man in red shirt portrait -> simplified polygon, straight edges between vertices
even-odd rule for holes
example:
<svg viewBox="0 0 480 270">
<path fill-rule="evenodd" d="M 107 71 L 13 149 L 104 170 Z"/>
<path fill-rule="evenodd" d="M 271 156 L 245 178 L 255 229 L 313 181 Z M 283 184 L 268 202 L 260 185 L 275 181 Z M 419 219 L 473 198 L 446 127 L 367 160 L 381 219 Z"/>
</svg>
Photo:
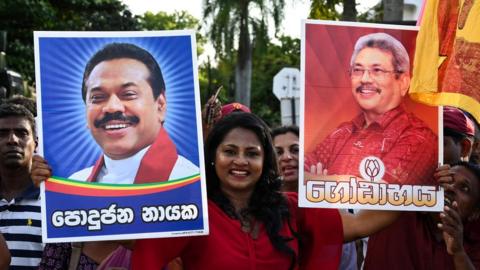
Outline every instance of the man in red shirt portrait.
<svg viewBox="0 0 480 270">
<path fill-rule="evenodd" d="M 305 171 L 313 174 L 346 175 L 361 176 L 361 162 L 366 158 L 374 158 L 378 160 L 385 172 L 382 179 L 390 183 L 405 184 L 435 184 L 432 176 L 437 163 L 437 137 L 433 132 L 421 119 L 406 111 L 403 101 L 408 91 L 410 82 L 410 59 L 404 46 L 395 38 L 385 33 L 374 33 L 360 37 L 356 42 L 350 63 L 350 74 L 352 94 L 361 111 L 355 118 L 348 122 L 342 123 L 309 153 L 305 154 Z"/>
</svg>

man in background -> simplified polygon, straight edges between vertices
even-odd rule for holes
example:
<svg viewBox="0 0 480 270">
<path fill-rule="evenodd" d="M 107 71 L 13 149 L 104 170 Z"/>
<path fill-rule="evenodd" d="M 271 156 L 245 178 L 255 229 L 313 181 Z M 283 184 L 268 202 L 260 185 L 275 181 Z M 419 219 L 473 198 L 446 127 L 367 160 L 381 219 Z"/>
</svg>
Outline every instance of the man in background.
<svg viewBox="0 0 480 270">
<path fill-rule="evenodd" d="M 36 269 L 40 261 L 43 248 L 41 236 L 41 220 L 39 190 L 32 183 L 30 173 L 32 162 L 32 157 L 37 145 L 36 132 L 34 118 L 31 112 L 21 105 L 8 103 L 0 105 L 0 202 L 0 215 L 1 231 L 7 243 L 11 256 L 11 269 Z"/>
</svg>

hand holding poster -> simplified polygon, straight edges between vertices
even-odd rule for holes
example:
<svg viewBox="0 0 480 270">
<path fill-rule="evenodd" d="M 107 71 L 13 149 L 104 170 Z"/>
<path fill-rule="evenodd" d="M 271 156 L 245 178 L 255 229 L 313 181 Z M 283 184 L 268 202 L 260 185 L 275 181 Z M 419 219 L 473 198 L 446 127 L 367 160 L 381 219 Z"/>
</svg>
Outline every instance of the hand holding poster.
<svg viewBox="0 0 480 270">
<path fill-rule="evenodd" d="M 200 108 L 194 35 L 192 31 L 172 31 L 168 32 L 125 32 L 119 33 L 81 32 L 35 32 L 35 39 L 37 83 L 39 99 L 39 134 L 40 150 L 53 168 L 54 177 L 45 183 L 43 201 L 43 236 L 45 242 L 126 239 L 208 233 L 204 182 L 201 178 L 203 165 L 203 156 L 200 121 Z"/>
<path fill-rule="evenodd" d="M 300 173 L 300 205 L 314 207 L 378 209 L 429 211 L 440 211 L 443 206 L 443 192 L 437 188 L 433 175 L 438 162 L 438 109 L 414 103 L 407 97 L 410 81 L 410 64 L 415 44 L 416 28 L 372 25 L 307 21 L 304 25 L 302 49 L 303 91 L 304 116 L 302 120 L 304 130 L 301 143 L 304 147 L 301 153 L 306 170 Z"/>
</svg>

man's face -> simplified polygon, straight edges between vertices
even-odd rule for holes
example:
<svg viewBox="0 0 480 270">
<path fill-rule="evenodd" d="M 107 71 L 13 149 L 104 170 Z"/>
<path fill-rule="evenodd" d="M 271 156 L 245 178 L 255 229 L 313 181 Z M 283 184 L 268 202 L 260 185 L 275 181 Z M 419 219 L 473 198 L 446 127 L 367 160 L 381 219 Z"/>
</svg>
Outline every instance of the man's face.
<svg viewBox="0 0 480 270">
<path fill-rule="evenodd" d="M 0 118 L 0 163 L 2 167 L 15 168 L 21 167 L 30 168 L 32 157 L 36 147 L 36 142 L 30 122 L 26 119 L 22 117 L 12 116 L 13 117 Z"/>
<path fill-rule="evenodd" d="M 364 112 L 380 115 L 397 107 L 401 102 L 408 89 L 410 79 L 408 75 L 404 74 L 398 74 L 394 72 L 393 59 L 393 55 L 389 52 L 374 48 L 367 47 L 361 50 L 354 61 L 351 74 L 352 92 L 355 99 Z M 354 72 L 354 70 L 360 71 L 365 69 L 365 72 Z"/>
<path fill-rule="evenodd" d="M 166 100 L 162 93 L 155 101 L 152 89 L 147 80 L 150 75 L 149 70 L 142 62 L 127 58 L 122 58 L 101 62 L 93 69 L 85 84 L 86 88 L 86 108 L 87 124 L 95 140 L 101 147 L 106 155 L 113 159 L 123 159 L 131 156 L 154 142 L 165 118 Z"/>
<path fill-rule="evenodd" d="M 461 143 L 457 142 L 450 136 L 444 135 L 444 141 L 443 139 L 444 149 L 444 164 L 453 164 L 457 163 L 461 161 L 462 150 Z"/>
<path fill-rule="evenodd" d="M 446 186 L 445 193 L 446 204 L 448 205 L 456 201 L 458 204 L 458 211 L 462 220 L 465 220 L 473 214 L 478 215 L 479 213 L 479 202 L 480 198 L 479 189 L 479 179 L 469 170 L 462 166 L 456 166 L 452 168 L 453 174 L 454 172 L 453 178 L 454 180 L 452 184 Z"/>
</svg>

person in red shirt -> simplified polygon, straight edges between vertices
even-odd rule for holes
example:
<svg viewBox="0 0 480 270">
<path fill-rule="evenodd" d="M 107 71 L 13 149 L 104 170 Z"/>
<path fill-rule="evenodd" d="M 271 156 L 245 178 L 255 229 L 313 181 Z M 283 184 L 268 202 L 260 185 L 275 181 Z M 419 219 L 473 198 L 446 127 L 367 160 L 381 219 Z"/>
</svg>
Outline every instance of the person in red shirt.
<svg viewBox="0 0 480 270">
<path fill-rule="evenodd" d="M 205 144 L 205 158 L 207 182 L 209 219 L 209 236 L 203 236 L 136 240 L 131 269 L 161 269 L 174 258 L 181 257 L 184 269 L 270 269 L 338 269 L 343 241 L 348 241 L 369 235 L 380 229 L 364 221 L 372 219 L 367 213 L 355 215 L 340 213 L 335 209 L 299 208 L 297 193 L 280 192 L 281 184 L 278 173 L 277 162 L 268 128 L 263 121 L 253 114 L 238 112 L 221 119 L 212 129 Z M 32 168 L 32 180 L 38 184 L 51 176 L 51 170 L 45 160 L 36 155 Z"/>
<path fill-rule="evenodd" d="M 436 174 L 438 181 L 445 189 L 446 206 L 450 206 L 442 217 L 451 216 L 446 222 L 453 223 L 448 225 L 449 238 L 442 237 L 442 228 L 437 228 L 437 224 L 440 220 L 438 213 L 406 212 L 402 213 L 394 223 L 370 238 L 364 268 L 369 269 L 384 269 L 388 266 L 390 270 L 399 269 L 473 269 L 466 267 L 474 265 L 480 268 L 480 248 L 479 217 L 480 209 L 478 183 L 472 174 L 478 173 L 479 168 L 469 164 L 459 163 L 463 160 L 468 162 L 474 134 L 474 126 L 472 122 L 461 110 L 451 107 L 444 107 L 443 113 L 444 133 L 444 164 L 459 164 L 472 172 L 465 172 L 465 169 L 455 165 L 451 170 L 449 165 L 439 167 Z M 457 207 L 453 207 L 455 200 Z"/>
<path fill-rule="evenodd" d="M 477 229 L 472 228 L 472 224 L 478 224 L 480 213 L 480 166 L 462 162 L 451 167 L 447 165 L 441 166 L 436 173 L 439 182 L 445 189 L 446 206 L 443 213 L 403 212 L 396 222 L 370 239 L 364 266 L 365 270 L 378 269 L 388 269 L 392 270 L 409 269 L 425 270 L 432 269 L 480 269 L 480 236 Z"/>
<path fill-rule="evenodd" d="M 385 167 L 384 180 L 390 183 L 413 184 L 435 184 L 432 176 L 436 166 L 437 154 L 437 137 L 425 123 L 414 115 L 405 111 L 402 101 L 408 90 L 410 81 L 410 66 L 408 53 L 400 42 L 386 33 L 374 33 L 360 37 L 356 43 L 351 60 L 350 74 L 353 96 L 361 109 L 361 113 L 351 121 L 342 124 L 334 131 L 311 152 L 305 155 L 305 172 L 335 175 L 348 175 L 361 176 L 359 171 L 361 160 L 372 155 L 382 161 Z"/>
<path fill-rule="evenodd" d="M 269 129 L 261 119 L 250 113 L 238 112 L 225 116 L 212 127 L 205 144 L 205 156 L 209 221 L 209 236 L 203 236 L 137 240 L 133 252 L 132 269 L 161 269 L 174 258 L 181 257 L 184 269 L 299 269 L 310 269 L 320 266 L 324 269 L 337 269 L 341 252 L 343 236 L 341 219 L 337 209 L 314 209 L 307 214 L 305 209 L 298 208 L 296 193 L 280 193 L 281 183 L 279 177 L 276 157 Z M 299 236 L 309 241 L 303 251 L 299 251 Z M 308 253 L 313 250 L 318 253 Z"/>
</svg>

